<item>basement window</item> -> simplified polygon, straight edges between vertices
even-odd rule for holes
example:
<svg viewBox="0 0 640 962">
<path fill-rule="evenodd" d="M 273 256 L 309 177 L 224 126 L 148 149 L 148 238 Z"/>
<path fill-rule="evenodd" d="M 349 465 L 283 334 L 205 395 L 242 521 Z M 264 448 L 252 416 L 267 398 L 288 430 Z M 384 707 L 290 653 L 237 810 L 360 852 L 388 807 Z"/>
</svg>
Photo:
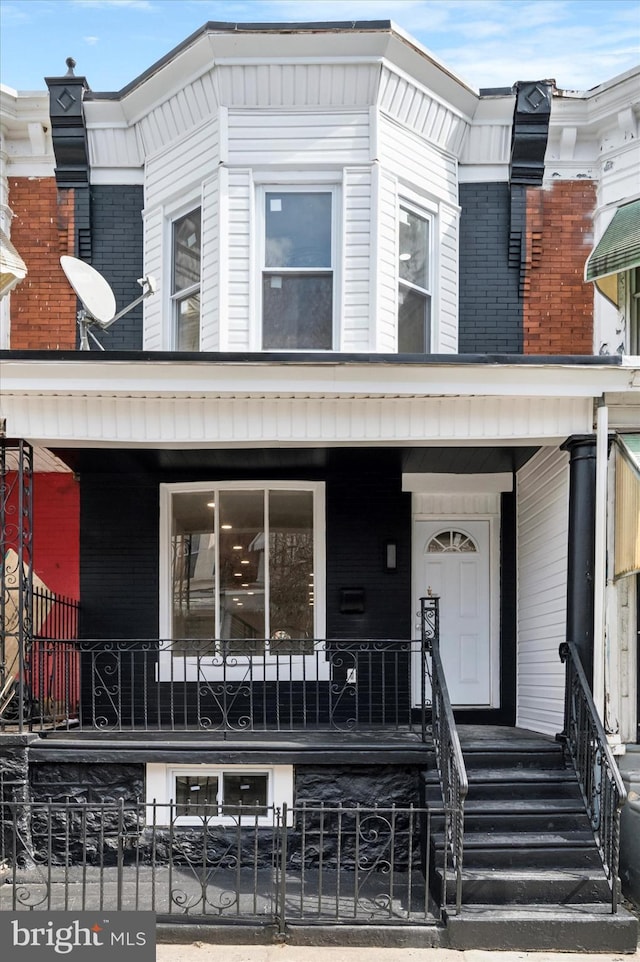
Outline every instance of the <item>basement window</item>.
<svg viewBox="0 0 640 962">
<path fill-rule="evenodd" d="M 150 763 L 146 767 L 146 798 L 148 820 L 158 825 L 200 825 L 211 824 L 272 826 L 276 810 L 281 809 L 285 803 L 291 809 L 293 802 L 293 766 L 250 766 L 170 765 Z"/>
</svg>

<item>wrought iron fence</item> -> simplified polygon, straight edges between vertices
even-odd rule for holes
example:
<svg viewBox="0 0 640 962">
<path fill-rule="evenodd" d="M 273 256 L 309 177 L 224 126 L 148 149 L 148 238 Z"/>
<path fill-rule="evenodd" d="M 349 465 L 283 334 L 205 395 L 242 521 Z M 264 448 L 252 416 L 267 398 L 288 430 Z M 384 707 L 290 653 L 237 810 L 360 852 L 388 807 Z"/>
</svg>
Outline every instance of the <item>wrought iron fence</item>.
<svg viewBox="0 0 640 962">
<path fill-rule="evenodd" d="M 616 913 L 620 897 L 618 876 L 620 831 L 620 812 L 626 801 L 627 794 L 594 702 L 575 643 L 566 642 L 560 645 L 559 653 L 566 670 L 564 728 L 562 736 L 574 765 L 612 895 L 612 913 Z"/>
<path fill-rule="evenodd" d="M 456 881 L 456 911 L 460 913 L 462 900 L 462 876 L 464 833 L 464 804 L 468 789 L 468 780 L 447 686 L 445 674 L 440 653 L 439 598 L 435 597 L 421 598 L 422 657 L 423 661 L 422 677 L 423 731 L 426 720 L 426 706 L 430 701 L 431 707 L 430 727 L 435 751 L 441 789 L 445 807 L 451 814 L 445 829 L 444 870 L 450 858 Z"/>
<path fill-rule="evenodd" d="M 35 587 L 29 591 L 29 631 L 21 640 L 21 657 L 14 665 L 6 664 L 5 669 L 7 678 L 0 707 L 0 729 L 14 728 L 34 730 L 62 723 L 66 725 L 78 717 L 80 694 L 80 665 L 78 649 L 75 640 L 77 636 L 79 603 L 73 599 L 54 593 L 43 587 Z M 13 590 L 7 587 L 6 593 L 11 599 Z"/>
<path fill-rule="evenodd" d="M 43 659 L 56 655 L 56 678 L 76 679 L 76 658 L 80 660 L 80 711 L 72 712 L 73 698 L 67 698 L 68 718 L 61 718 L 58 726 L 107 732 L 138 730 L 151 731 L 294 731 L 326 728 L 346 732 L 361 728 L 405 729 L 414 727 L 411 675 L 412 658 L 419 663 L 421 642 L 390 640 L 317 640 L 300 655 L 290 641 L 288 649 L 263 656 L 226 651 L 225 642 L 198 639 L 187 643 L 151 640 L 82 640 L 66 648 L 54 644 L 44 648 Z"/>
<path fill-rule="evenodd" d="M 417 924 L 430 926 L 441 920 L 441 910 L 429 896 L 431 818 L 447 814 L 416 808 L 371 808 L 309 803 L 281 809 L 271 808 L 257 816 L 255 810 L 225 806 L 225 824 L 220 824 L 217 805 L 198 806 L 199 815 L 185 824 L 181 808 L 173 803 L 119 802 L 89 803 L 69 799 L 63 802 L 3 802 L 0 834 L 1 854 L 5 878 L 0 890 L 0 910 L 61 909 L 130 909 L 155 911 L 159 921 L 230 922 L 261 922 L 284 934 L 288 922 L 323 922 L 381 925 Z"/>
</svg>

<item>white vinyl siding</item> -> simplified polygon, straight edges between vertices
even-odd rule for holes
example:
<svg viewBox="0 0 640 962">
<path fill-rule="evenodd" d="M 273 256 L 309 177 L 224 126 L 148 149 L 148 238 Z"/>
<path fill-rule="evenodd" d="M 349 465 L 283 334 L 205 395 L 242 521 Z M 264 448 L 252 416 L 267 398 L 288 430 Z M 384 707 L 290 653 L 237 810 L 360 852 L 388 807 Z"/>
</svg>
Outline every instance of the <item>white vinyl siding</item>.
<svg viewBox="0 0 640 962">
<path fill-rule="evenodd" d="M 220 270 L 221 246 L 220 241 L 222 220 L 220 210 L 221 182 L 227 180 L 220 170 L 202 186 L 202 253 L 201 300 L 201 350 L 206 351 L 217 351 L 220 339 L 221 297 L 221 283 Z"/>
<path fill-rule="evenodd" d="M 565 640 L 567 575 L 569 482 L 568 455 L 556 449 L 543 448 L 522 468 L 517 477 L 517 560 L 518 580 L 517 703 L 516 726 L 551 735 L 562 730 L 564 699 L 564 668 L 558 656 L 559 645 Z"/>
<path fill-rule="evenodd" d="M 186 136 L 178 143 L 161 151 L 147 159 L 145 182 L 145 205 L 150 208 L 158 204 L 176 200 L 196 185 L 200 184 L 217 168 L 219 151 L 218 122 L 212 119 L 205 125 Z"/>
<path fill-rule="evenodd" d="M 158 282 L 158 293 L 154 296 L 147 298 L 144 303 L 144 329 L 143 346 L 145 350 L 162 350 L 166 345 L 163 329 L 163 314 L 169 311 L 168 302 L 165 308 L 162 291 L 163 271 L 163 236 L 164 222 L 163 211 L 159 206 L 151 210 L 145 210 L 143 215 L 144 231 L 144 256 L 145 272 L 154 276 Z M 167 250 L 167 282 L 166 289 L 168 298 L 170 279 L 170 258 Z M 167 340 L 169 335 L 168 330 L 166 334 Z"/>
<path fill-rule="evenodd" d="M 377 197 L 378 203 L 378 250 L 372 281 L 376 285 L 377 297 L 377 311 L 374 350 L 386 353 L 393 353 L 397 350 L 398 262 L 397 221 L 398 213 L 398 202 L 397 179 L 387 171 L 379 169 L 378 181 L 379 185 Z"/>
<path fill-rule="evenodd" d="M 228 113 L 228 144 L 230 164 L 251 166 L 270 165 L 292 165 L 296 168 L 330 164 L 334 167 L 366 163 L 370 160 L 369 137 L 369 110 L 356 111 L 288 110 L 277 111 L 266 107 L 262 109 L 230 109 Z"/>
<path fill-rule="evenodd" d="M 343 212 L 342 319 L 341 344 L 335 346 L 347 352 L 368 352 L 371 348 L 371 310 L 370 306 L 371 266 L 371 167 L 362 169 L 350 168 L 344 169 L 343 190 Z"/>
<path fill-rule="evenodd" d="M 251 171 L 247 169 L 230 169 L 228 173 L 228 189 L 227 202 L 228 216 L 226 230 L 223 230 L 226 263 L 222 262 L 222 272 L 226 277 L 227 288 L 226 299 L 226 323 L 221 326 L 221 338 L 220 349 L 224 351 L 259 350 L 258 342 L 251 342 L 251 324 L 253 280 L 252 275 L 252 232 L 253 186 Z"/>
<path fill-rule="evenodd" d="M 433 272 L 432 323 L 431 353 L 456 353 L 458 346 L 458 216 L 456 166 L 454 158 L 444 154 L 382 114 L 379 120 L 379 159 L 385 174 L 381 170 L 382 200 L 388 207 L 391 195 L 391 171 L 397 182 L 397 198 L 406 198 L 419 207 L 422 196 L 426 209 L 434 209 Z M 379 227 L 380 262 L 389 265 L 393 257 L 394 271 L 397 260 L 397 211 L 392 227 L 388 217 L 380 216 Z M 380 305 L 378 339 L 379 345 L 389 344 L 388 317 L 391 302 L 382 300 Z M 394 333 L 393 346 L 389 345 L 389 350 L 397 350 Z M 394 310 L 394 329 L 397 323 Z"/>
</svg>

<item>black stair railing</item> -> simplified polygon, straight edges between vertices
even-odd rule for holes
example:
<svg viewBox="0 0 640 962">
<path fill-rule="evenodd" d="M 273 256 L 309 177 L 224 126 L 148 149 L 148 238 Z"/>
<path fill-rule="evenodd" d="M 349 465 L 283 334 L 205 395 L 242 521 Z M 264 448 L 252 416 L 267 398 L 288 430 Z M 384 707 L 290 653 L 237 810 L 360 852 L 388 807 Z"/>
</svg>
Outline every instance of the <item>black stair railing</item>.
<svg viewBox="0 0 640 962">
<path fill-rule="evenodd" d="M 446 821 L 444 863 L 446 892 L 446 865 L 449 858 L 456 874 L 456 912 L 460 914 L 462 901 L 462 876 L 464 833 L 464 804 L 468 789 L 468 780 L 440 653 L 439 598 L 435 596 L 421 597 L 422 674 L 423 738 L 426 732 L 425 717 L 425 707 L 429 701 L 427 679 L 430 683 L 431 729 L 445 811 L 449 813 Z"/>
<path fill-rule="evenodd" d="M 616 913 L 620 897 L 618 876 L 620 837 L 620 812 L 626 801 L 627 794 L 593 699 L 575 643 L 566 642 L 560 645 L 559 653 L 566 670 L 564 729 L 560 737 L 565 743 L 574 765 L 612 896 L 612 913 Z"/>
</svg>

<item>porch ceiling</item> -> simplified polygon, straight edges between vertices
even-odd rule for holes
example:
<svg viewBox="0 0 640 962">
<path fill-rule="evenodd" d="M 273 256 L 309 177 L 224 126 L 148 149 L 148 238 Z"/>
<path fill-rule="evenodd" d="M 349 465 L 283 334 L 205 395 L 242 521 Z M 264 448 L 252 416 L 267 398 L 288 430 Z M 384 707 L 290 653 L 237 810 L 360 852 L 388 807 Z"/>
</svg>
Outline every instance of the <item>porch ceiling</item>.
<svg viewBox="0 0 640 962">
<path fill-rule="evenodd" d="M 76 472 L 86 472 L 148 475 L 185 473 L 192 476 L 205 473 L 238 477 L 250 473 L 252 477 L 262 472 L 265 476 L 281 472 L 343 472 L 347 462 L 352 462 L 355 469 L 389 472 L 390 468 L 397 474 L 429 473 L 456 474 L 493 474 L 518 471 L 536 452 L 537 447 L 494 446 L 484 447 L 398 447 L 381 463 L 380 448 L 358 448 L 352 450 L 328 447 L 220 449 L 147 449 L 87 448 L 54 450 L 53 454 Z"/>
</svg>

